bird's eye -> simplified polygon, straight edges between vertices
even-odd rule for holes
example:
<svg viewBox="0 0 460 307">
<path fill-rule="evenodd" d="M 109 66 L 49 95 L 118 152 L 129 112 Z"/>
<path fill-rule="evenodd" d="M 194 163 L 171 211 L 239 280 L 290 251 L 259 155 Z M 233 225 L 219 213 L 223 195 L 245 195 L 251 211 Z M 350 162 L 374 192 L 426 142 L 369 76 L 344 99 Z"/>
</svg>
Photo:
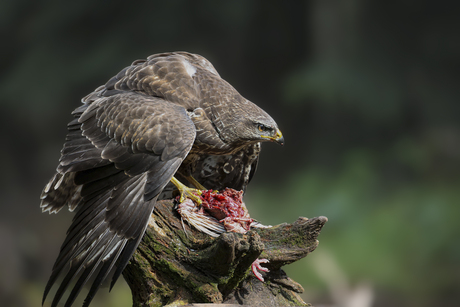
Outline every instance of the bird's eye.
<svg viewBox="0 0 460 307">
<path fill-rule="evenodd" d="M 258 127 L 259 131 L 263 132 L 267 130 L 267 126 L 266 128 L 263 124 L 258 124 Z"/>
</svg>

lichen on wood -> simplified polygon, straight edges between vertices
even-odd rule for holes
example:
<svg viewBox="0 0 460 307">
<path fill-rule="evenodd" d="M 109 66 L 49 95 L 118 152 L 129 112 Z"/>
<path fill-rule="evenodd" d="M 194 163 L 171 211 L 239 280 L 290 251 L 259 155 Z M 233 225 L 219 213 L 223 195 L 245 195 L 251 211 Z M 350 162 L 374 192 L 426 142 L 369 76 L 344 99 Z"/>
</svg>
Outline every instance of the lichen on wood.
<svg viewBox="0 0 460 307">
<path fill-rule="evenodd" d="M 124 277 L 131 289 L 133 297 L 133 306 L 176 306 L 194 303 L 221 303 L 257 306 L 309 306 L 298 295 L 303 292 L 302 286 L 288 277 L 281 267 L 304 257 L 318 246 L 317 237 L 328 218 L 322 217 L 309 219 L 300 218 L 292 224 L 283 224 L 268 228 L 255 228 L 244 234 L 228 232 L 214 238 L 202 233 L 182 222 L 180 217 L 174 209 L 174 203 L 171 199 L 158 202 L 149 222 L 148 228 L 140 245 L 123 273 Z M 258 258 L 267 258 L 270 262 L 263 265 L 271 270 L 264 274 L 265 282 L 259 281 L 250 271 L 251 264 Z"/>
</svg>

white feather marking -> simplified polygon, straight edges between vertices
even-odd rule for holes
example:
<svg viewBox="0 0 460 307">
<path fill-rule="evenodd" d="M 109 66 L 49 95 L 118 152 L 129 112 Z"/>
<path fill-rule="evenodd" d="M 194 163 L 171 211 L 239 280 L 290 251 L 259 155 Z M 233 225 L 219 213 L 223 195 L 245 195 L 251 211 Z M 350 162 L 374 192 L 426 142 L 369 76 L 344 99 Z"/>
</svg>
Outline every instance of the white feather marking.
<svg viewBox="0 0 460 307">
<path fill-rule="evenodd" d="M 61 177 L 54 187 L 54 190 L 57 190 L 62 183 L 65 175 L 62 175 Z"/>
<path fill-rule="evenodd" d="M 68 210 L 71 212 L 73 212 L 77 206 L 79 204 L 77 203 L 76 205 L 75 203 L 78 198 L 80 198 L 81 192 L 83 185 L 79 185 L 74 194 L 71 198 L 69 202 L 69 206 Z M 70 205 L 74 204 L 73 206 Z"/>
<path fill-rule="evenodd" d="M 117 242 L 115 246 L 106 254 L 102 260 L 102 261 L 106 261 L 107 260 L 113 255 L 115 251 L 117 251 L 120 245 L 122 244 L 123 240 L 122 240 L 118 242 Z"/>
<path fill-rule="evenodd" d="M 182 61 L 186 70 L 187 74 L 191 77 L 193 77 L 196 72 L 196 68 L 187 61 L 185 60 Z"/>
<path fill-rule="evenodd" d="M 44 192 L 47 193 L 50 191 L 51 186 L 53 183 L 57 175 L 56 173 L 53 177 L 48 183 L 45 187 Z M 42 200 L 44 198 L 43 196 Z"/>
</svg>

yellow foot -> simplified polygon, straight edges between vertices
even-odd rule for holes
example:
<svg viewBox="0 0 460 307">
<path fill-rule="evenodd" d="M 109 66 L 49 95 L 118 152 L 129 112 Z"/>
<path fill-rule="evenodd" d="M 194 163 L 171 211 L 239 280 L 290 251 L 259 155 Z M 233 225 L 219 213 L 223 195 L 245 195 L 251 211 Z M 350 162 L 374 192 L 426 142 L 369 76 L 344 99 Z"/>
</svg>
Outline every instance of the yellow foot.
<svg viewBox="0 0 460 307">
<path fill-rule="evenodd" d="M 202 202 L 199 196 L 197 196 L 202 194 L 202 190 L 190 188 L 181 183 L 181 182 L 174 177 L 173 178 L 172 176 L 171 181 L 178 189 L 180 193 L 180 203 L 182 203 L 187 198 L 191 199 L 193 201 L 197 204 L 201 204 Z"/>
</svg>

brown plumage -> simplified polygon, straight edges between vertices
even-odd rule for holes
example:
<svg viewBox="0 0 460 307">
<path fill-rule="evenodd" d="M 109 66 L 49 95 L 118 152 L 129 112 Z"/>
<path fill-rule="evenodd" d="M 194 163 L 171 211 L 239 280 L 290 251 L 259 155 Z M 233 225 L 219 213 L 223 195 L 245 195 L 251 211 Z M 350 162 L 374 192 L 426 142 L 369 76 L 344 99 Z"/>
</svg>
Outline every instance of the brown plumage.
<svg viewBox="0 0 460 307">
<path fill-rule="evenodd" d="M 56 174 L 46 186 L 41 197 L 41 207 L 44 212 L 56 213 L 66 205 L 76 213 L 53 269 L 50 279 L 46 287 L 43 302 L 60 275 L 65 275 L 53 299 L 52 306 L 57 305 L 71 282 L 76 281 L 65 305 L 70 307 L 89 277 L 95 278 L 83 305 L 88 306 L 100 285 L 114 268 L 111 285 L 115 283 L 137 247 L 145 231 L 149 217 L 158 198 L 170 197 L 170 191 L 175 187 L 168 184 L 173 176 L 189 186 L 190 175 L 207 188 L 220 190 L 227 187 L 244 191 L 256 168 L 261 141 L 272 141 L 282 144 L 284 140 L 274 120 L 264 111 L 240 95 L 232 86 L 222 79 L 212 65 L 204 57 L 184 52 L 174 52 L 154 55 L 134 62 L 82 100 L 83 104 L 73 112 L 75 119 L 68 124 L 68 132 Z"/>
</svg>

